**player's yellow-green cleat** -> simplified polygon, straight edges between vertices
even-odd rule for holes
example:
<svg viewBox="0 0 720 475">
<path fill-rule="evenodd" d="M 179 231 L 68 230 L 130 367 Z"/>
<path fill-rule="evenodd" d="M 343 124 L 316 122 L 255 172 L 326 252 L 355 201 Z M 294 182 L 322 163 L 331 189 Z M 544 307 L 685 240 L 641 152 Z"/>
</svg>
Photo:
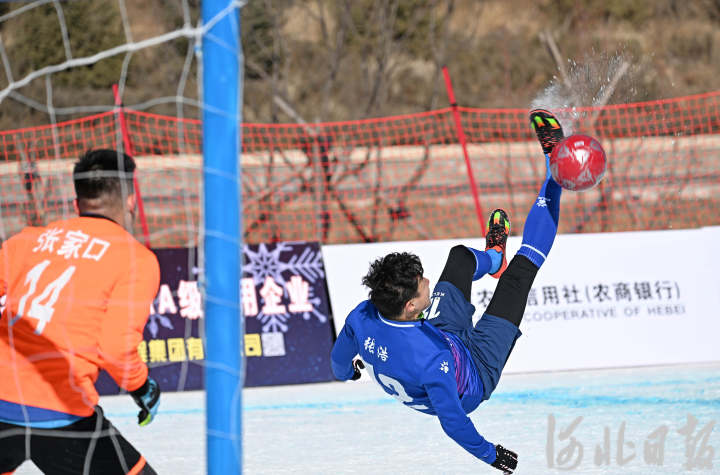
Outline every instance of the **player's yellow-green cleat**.
<svg viewBox="0 0 720 475">
<path fill-rule="evenodd" d="M 490 215 L 487 227 L 486 242 L 486 246 L 485 250 L 493 249 L 502 254 L 502 262 L 498 271 L 490 275 L 495 278 L 499 278 L 507 267 L 506 252 L 506 244 L 510 229 L 510 221 L 506 212 L 502 209 L 495 209 Z"/>
<path fill-rule="evenodd" d="M 556 117 L 549 111 L 542 109 L 535 109 L 530 112 L 530 120 L 531 126 L 535 132 L 545 154 L 550 154 L 556 144 L 560 142 L 564 137 L 564 133 L 562 127 Z"/>
</svg>

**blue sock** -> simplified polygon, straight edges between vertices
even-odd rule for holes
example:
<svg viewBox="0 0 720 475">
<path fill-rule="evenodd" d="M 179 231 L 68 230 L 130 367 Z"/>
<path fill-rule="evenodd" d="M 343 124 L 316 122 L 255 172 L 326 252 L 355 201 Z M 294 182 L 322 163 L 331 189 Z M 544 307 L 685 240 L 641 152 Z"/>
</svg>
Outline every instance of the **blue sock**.
<svg viewBox="0 0 720 475">
<path fill-rule="evenodd" d="M 525 256 L 539 268 L 544 262 L 551 248 L 557 232 L 559 213 L 559 208 L 562 189 L 552 178 L 548 169 L 547 175 L 535 203 L 528 214 L 524 227 L 521 247 L 517 254 Z"/>
<path fill-rule="evenodd" d="M 494 273 L 498 271 L 502 262 L 502 253 L 492 249 L 486 251 L 482 251 L 466 246 L 474 255 L 476 260 L 476 267 L 472 279 L 474 281 L 478 280 L 487 273 Z"/>
<path fill-rule="evenodd" d="M 552 176 L 550 169 L 550 154 L 545 154 L 546 162 L 545 160 L 546 166 L 546 176 L 545 178 L 546 180 L 551 178 Z"/>
</svg>

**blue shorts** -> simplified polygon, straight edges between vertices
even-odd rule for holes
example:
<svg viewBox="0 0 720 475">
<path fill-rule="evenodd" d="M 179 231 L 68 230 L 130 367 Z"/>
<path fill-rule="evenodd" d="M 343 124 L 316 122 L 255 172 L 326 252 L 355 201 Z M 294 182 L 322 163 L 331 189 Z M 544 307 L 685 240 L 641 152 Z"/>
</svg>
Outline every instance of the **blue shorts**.
<svg viewBox="0 0 720 475">
<path fill-rule="evenodd" d="M 428 321 L 440 330 L 455 334 L 469 350 L 484 388 L 483 400 L 488 399 L 498 384 L 503 369 L 521 331 L 512 323 L 505 319 L 484 313 L 481 318 L 473 328 L 472 317 L 475 311 L 474 305 L 467 301 L 460 290 L 449 282 L 442 281 L 437 283 L 432 294 L 433 302 Z M 435 306 L 435 298 L 440 299 Z"/>
</svg>

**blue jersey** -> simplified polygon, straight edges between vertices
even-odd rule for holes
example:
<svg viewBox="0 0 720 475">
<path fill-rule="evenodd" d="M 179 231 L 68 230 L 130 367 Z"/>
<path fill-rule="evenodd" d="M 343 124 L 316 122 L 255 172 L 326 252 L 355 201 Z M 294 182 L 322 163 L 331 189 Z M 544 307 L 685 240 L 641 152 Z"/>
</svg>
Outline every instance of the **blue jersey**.
<svg viewBox="0 0 720 475">
<path fill-rule="evenodd" d="M 465 449 L 488 464 L 495 461 L 495 447 L 478 433 L 467 414 L 476 408 L 482 400 L 482 391 L 459 395 L 456 377 L 456 362 L 457 354 L 453 354 L 448 337 L 426 320 L 402 322 L 383 318 L 370 301 L 364 301 L 349 314 L 333 348 L 331 357 L 333 372 L 339 380 L 349 380 L 354 372 L 352 365 L 353 358 L 359 354 L 370 373 L 384 391 L 400 400 L 404 405 L 424 413 L 438 416 L 444 432 Z M 452 338 L 454 344 L 463 345 L 459 340 Z"/>
</svg>

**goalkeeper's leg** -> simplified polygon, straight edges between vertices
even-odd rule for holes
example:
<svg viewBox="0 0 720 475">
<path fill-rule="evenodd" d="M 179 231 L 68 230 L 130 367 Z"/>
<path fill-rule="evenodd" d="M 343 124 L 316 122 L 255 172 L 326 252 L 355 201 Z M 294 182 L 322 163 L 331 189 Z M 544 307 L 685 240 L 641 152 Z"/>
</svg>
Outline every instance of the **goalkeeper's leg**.
<svg viewBox="0 0 720 475">
<path fill-rule="evenodd" d="M 25 448 L 26 428 L 15 426 L 0 422 L 0 475 L 6 475 L 11 474 L 26 460 L 25 453 Z"/>
<path fill-rule="evenodd" d="M 44 473 L 94 473 L 112 475 L 156 475 L 155 471 L 148 465 L 144 458 L 119 432 L 104 416 L 101 408 L 97 407 L 95 414 L 67 426 L 54 429 L 27 428 L 8 424 L 0 424 L 0 470 L 13 470 L 28 458 Z M 5 454 L 9 454 L 7 465 L 1 465 L 5 459 Z M 14 434 L 18 435 L 5 438 L 2 434 Z"/>
</svg>

